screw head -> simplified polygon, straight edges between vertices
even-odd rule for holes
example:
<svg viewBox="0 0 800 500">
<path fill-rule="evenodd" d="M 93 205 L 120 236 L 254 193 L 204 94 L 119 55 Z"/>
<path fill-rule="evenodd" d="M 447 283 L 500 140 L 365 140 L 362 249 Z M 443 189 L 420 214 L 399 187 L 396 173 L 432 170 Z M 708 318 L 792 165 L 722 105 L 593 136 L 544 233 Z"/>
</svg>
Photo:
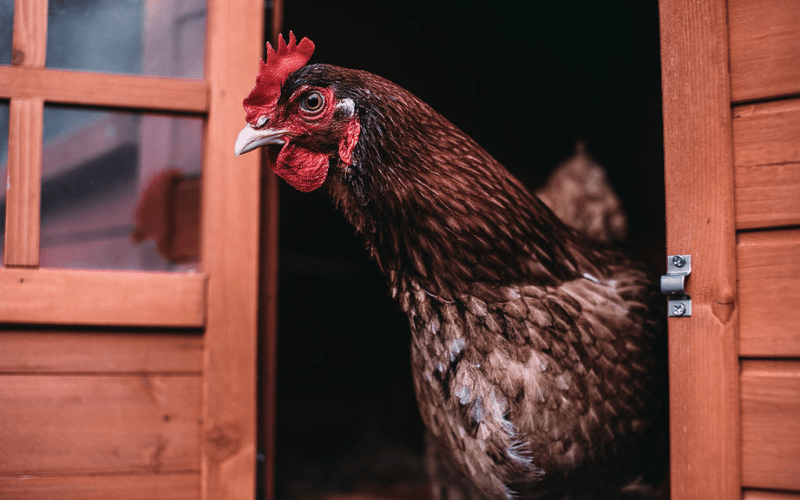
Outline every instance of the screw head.
<svg viewBox="0 0 800 500">
<path fill-rule="evenodd" d="M 685 257 L 683 257 L 679 255 L 676 255 L 672 257 L 672 263 L 674 266 L 679 268 L 684 266 L 686 262 L 684 258 Z"/>
<path fill-rule="evenodd" d="M 674 316 L 682 316 L 686 313 L 686 308 L 684 304 L 674 304 L 672 311 Z"/>
</svg>

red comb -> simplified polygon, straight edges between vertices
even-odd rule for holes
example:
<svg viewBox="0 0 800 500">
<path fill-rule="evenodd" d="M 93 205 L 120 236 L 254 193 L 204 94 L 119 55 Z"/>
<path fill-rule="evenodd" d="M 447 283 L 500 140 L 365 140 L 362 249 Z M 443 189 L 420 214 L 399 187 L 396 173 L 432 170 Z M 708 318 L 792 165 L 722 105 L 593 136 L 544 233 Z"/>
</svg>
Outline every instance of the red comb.
<svg viewBox="0 0 800 500">
<path fill-rule="evenodd" d="M 247 114 L 246 120 L 250 123 L 255 123 L 259 116 L 270 113 L 280 95 L 280 87 L 290 74 L 307 63 L 316 48 L 311 40 L 304 38 L 297 44 L 294 34 L 290 31 L 288 45 L 284 40 L 282 36 L 278 35 L 277 51 L 267 42 L 267 62 L 261 61 L 260 67 L 255 86 L 248 96 L 244 99 L 243 104 L 244 109 Z"/>
</svg>

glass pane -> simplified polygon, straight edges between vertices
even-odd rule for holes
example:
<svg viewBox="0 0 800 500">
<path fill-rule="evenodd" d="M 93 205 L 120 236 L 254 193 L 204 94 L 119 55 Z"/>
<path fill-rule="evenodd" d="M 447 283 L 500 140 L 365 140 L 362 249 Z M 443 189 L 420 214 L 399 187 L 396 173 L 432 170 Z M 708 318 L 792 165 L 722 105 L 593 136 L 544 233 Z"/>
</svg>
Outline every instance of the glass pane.
<svg viewBox="0 0 800 500">
<path fill-rule="evenodd" d="M 205 28 L 205 0 L 166 0 L 162 1 L 128 0 L 98 0 L 76 1 L 49 0 L 46 67 L 116 73 L 203 79 Z"/>
<path fill-rule="evenodd" d="M 42 170 L 41 247 L 40 266 L 45 267 L 97 269 L 172 270 L 194 270 L 197 260 L 202 119 L 195 118 L 103 111 L 46 105 L 44 116 L 44 137 Z"/>
<path fill-rule="evenodd" d="M 9 119 L 9 105 L 8 101 L 0 101 L 0 179 L 6 180 L 8 153 Z M 5 220 L 6 194 L 5 183 L 3 183 L 0 199 L 0 264 L 2 260 L 4 246 L 5 226 Z"/>
<path fill-rule="evenodd" d="M 13 18 L 14 7 L 13 4 L 13 0 L 0 0 L 0 64 L 10 64 L 11 60 L 12 44 Z"/>
</svg>

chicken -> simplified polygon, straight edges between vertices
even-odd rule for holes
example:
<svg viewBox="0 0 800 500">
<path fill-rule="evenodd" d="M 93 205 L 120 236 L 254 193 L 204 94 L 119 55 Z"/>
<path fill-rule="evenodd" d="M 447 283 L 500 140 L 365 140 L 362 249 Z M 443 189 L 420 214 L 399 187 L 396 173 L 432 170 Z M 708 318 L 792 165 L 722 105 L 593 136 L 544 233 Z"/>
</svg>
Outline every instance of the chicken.
<svg viewBox="0 0 800 500">
<path fill-rule="evenodd" d="M 560 164 L 548 178 L 546 183 L 534 193 L 563 222 L 577 231 L 585 237 L 593 241 L 606 244 L 625 242 L 627 233 L 627 218 L 622 208 L 622 203 L 608 182 L 605 171 L 589 154 L 584 143 L 579 141 L 576 145 L 574 154 Z"/>
<path fill-rule="evenodd" d="M 387 279 L 390 295 L 407 315 L 412 335 L 411 354 L 416 396 L 427 435 L 427 462 L 436 499 L 587 499 L 658 498 L 655 486 L 664 467 L 666 390 L 664 321 L 656 279 L 648 266 L 619 251 L 586 239 L 562 223 L 549 209 L 472 139 L 405 89 L 367 72 L 320 64 L 307 65 L 315 46 L 307 38 L 298 43 L 290 32 L 288 44 L 281 39 L 276 50 L 268 45 L 267 63 L 262 62 L 253 91 L 243 100 L 247 123 L 235 142 L 236 155 L 266 146 L 271 169 L 299 191 L 323 190 L 362 236 L 368 251 Z"/>
</svg>

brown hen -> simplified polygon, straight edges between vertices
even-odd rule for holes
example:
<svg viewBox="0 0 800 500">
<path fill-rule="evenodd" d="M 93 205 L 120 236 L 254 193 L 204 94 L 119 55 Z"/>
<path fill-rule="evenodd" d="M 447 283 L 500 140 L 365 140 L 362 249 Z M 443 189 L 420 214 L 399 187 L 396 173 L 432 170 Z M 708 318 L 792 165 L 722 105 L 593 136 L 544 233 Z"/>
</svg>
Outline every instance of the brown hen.
<svg viewBox="0 0 800 500">
<path fill-rule="evenodd" d="M 654 274 L 642 262 L 583 237 L 567 226 L 472 139 L 416 97 L 391 82 L 369 73 L 322 64 L 306 65 L 314 46 L 307 38 L 297 44 L 292 34 L 288 45 L 281 40 L 277 52 L 270 47 L 252 92 L 244 101 L 248 124 L 237 139 L 236 154 L 267 146 L 273 170 L 300 191 L 323 190 L 363 237 L 369 252 L 387 278 L 390 293 L 408 317 L 412 333 L 412 365 L 419 409 L 427 430 L 429 468 L 437 499 L 577 499 L 658 498 L 655 488 L 664 465 L 665 357 L 661 301 Z"/>
</svg>

